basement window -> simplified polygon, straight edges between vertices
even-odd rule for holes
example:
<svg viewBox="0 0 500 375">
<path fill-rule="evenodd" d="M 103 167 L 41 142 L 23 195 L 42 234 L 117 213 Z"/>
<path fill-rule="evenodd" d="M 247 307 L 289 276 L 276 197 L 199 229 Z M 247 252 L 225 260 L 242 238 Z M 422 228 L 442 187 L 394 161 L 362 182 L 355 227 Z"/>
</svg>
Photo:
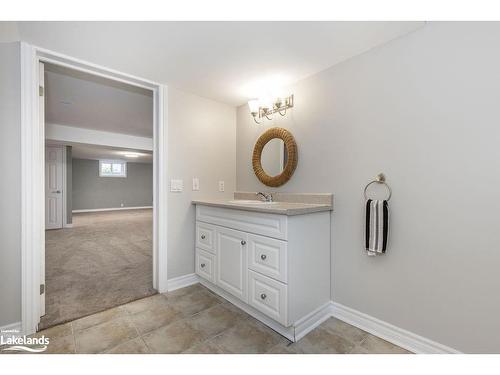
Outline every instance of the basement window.
<svg viewBox="0 0 500 375">
<path fill-rule="evenodd" d="M 127 177 L 126 170 L 126 161 L 118 160 L 99 160 L 99 177 Z"/>
</svg>

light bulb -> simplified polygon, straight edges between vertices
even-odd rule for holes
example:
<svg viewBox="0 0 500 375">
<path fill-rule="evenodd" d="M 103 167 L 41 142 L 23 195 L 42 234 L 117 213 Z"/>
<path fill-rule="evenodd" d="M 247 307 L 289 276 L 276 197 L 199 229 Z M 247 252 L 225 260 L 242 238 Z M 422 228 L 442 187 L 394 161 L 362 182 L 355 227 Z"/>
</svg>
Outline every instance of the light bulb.
<svg viewBox="0 0 500 375">
<path fill-rule="evenodd" d="M 255 99 L 253 99 L 248 101 L 248 105 L 251 113 L 258 113 L 259 109 L 259 100 Z"/>
</svg>

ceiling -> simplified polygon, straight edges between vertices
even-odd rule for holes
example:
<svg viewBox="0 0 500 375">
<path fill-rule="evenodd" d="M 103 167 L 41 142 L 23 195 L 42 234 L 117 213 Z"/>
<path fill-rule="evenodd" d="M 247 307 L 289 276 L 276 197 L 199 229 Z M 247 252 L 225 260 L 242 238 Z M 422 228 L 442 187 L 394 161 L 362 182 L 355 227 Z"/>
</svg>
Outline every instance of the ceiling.
<svg viewBox="0 0 500 375">
<path fill-rule="evenodd" d="M 21 39 L 39 46 L 144 78 L 174 86 L 185 91 L 233 105 L 239 105 L 270 90 L 286 86 L 372 48 L 424 26 L 425 22 L 349 22 L 345 21 L 325 22 L 95 22 L 18 22 L 18 32 Z"/>
<path fill-rule="evenodd" d="M 153 134 L 153 96 L 151 91 L 81 72 L 50 64 L 45 64 L 45 118 L 47 123 L 57 124 L 118 133 L 151 138 Z"/>
<path fill-rule="evenodd" d="M 124 160 L 131 162 L 152 163 L 152 153 L 147 151 L 119 148 L 114 148 L 102 146 L 83 144 L 72 144 L 72 158 L 100 160 L 98 159 L 115 159 Z M 126 153 L 134 153 L 140 156 L 135 158 L 125 157 Z"/>
</svg>

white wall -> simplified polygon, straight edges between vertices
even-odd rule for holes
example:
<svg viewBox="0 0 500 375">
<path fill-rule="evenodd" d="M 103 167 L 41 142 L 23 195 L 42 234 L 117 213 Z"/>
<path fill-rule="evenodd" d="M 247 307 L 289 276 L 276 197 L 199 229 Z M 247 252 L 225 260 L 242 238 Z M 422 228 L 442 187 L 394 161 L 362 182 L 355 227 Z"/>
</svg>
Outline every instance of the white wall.
<svg viewBox="0 0 500 375">
<path fill-rule="evenodd" d="M 180 91 L 169 86 L 168 91 L 168 167 L 169 179 L 184 179 L 184 191 L 180 193 L 169 193 L 168 204 L 168 279 L 173 278 L 194 272 L 195 208 L 191 203 L 191 199 L 204 198 L 231 198 L 236 186 L 236 169 L 235 165 L 236 155 L 235 145 L 236 129 L 236 111 L 234 107 Z M 198 177 L 200 182 L 200 191 L 192 191 L 192 177 Z M 218 192 L 218 180 L 225 180 L 225 193 Z"/>
<path fill-rule="evenodd" d="M 0 23 L 0 43 L 2 43 L 15 42 L 20 40 L 19 36 L 18 23 L 14 21 L 3 21 L 1 22 Z"/>
<path fill-rule="evenodd" d="M 279 115 L 274 125 L 286 127 L 293 133 L 298 144 L 299 160 L 295 176 L 279 191 L 302 192 L 331 192 L 335 194 L 333 220 L 333 297 L 335 301 L 464 352 L 500 352 L 498 329 L 500 277 L 499 213 L 500 159 L 500 23 L 431 23 L 422 29 L 299 82 L 293 89 L 296 106 L 284 121 Z M 371 258 L 363 253 L 363 188 L 378 172 L 385 172 L 394 195 L 390 202 L 391 220 L 388 250 L 386 256 Z M 251 170 L 251 152 L 256 138 L 272 124 L 263 127 L 254 124 L 246 106 L 238 108 L 237 131 L 237 190 L 270 190 L 258 182 Z"/>
<path fill-rule="evenodd" d="M 153 204 L 153 167 L 152 163 L 140 163 L 127 161 L 126 166 L 126 177 L 121 178 L 113 177 L 101 177 L 99 174 L 99 160 L 73 158 L 71 162 L 72 168 L 72 207 L 75 211 L 80 210 L 114 208 L 139 207 L 151 207 Z"/>
<path fill-rule="evenodd" d="M 20 84 L 20 43 L 0 43 L 0 180 L 0 327 L 21 321 L 21 168 L 21 158 L 20 139 L 21 135 Z"/>
</svg>

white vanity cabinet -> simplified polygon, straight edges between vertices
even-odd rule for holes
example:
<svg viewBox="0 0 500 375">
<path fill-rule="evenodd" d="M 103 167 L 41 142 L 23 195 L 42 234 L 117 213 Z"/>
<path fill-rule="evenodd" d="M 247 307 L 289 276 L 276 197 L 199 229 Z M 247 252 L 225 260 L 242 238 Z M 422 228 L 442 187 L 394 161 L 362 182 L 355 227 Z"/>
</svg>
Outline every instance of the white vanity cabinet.
<svg viewBox="0 0 500 375">
<path fill-rule="evenodd" d="M 303 336 L 320 321 L 325 319 L 329 313 L 330 289 L 330 211 L 325 211 L 293 215 L 249 211 L 230 208 L 218 207 L 196 203 L 196 272 L 204 285 L 293 341 Z"/>
</svg>

